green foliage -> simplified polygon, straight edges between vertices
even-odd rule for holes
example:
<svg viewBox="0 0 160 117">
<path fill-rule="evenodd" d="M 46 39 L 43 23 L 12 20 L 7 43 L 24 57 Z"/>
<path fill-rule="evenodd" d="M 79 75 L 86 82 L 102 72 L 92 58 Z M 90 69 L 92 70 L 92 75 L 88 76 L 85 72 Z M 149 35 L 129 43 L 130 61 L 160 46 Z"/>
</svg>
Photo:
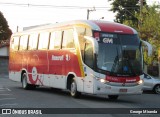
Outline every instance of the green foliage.
<svg viewBox="0 0 160 117">
<path fill-rule="evenodd" d="M 134 15 L 140 12 L 140 8 L 139 1 L 137 0 L 109 0 L 107 1 L 112 1 L 111 6 L 112 4 L 112 8 L 110 10 L 114 12 L 115 13 L 117 13 L 115 17 L 116 17 L 115 22 L 122 23 L 127 22 L 129 24 L 133 25 L 134 27 L 138 26 L 138 18 Z M 144 0 L 144 3 L 142 4 L 146 4 L 146 0 Z"/>
<path fill-rule="evenodd" d="M 5 40 L 9 39 L 12 33 L 12 32 L 9 28 L 8 23 L 4 17 L 2 12 L 0 10 L 0 40 Z"/>
<path fill-rule="evenodd" d="M 146 41 L 147 41 L 152 44 L 153 48 L 153 55 L 150 57 L 147 56 L 147 52 L 145 50 L 144 55 L 144 59 L 145 63 L 149 65 L 153 63 L 153 61 L 157 61 L 158 55 L 158 49 L 160 49 L 160 7 L 157 5 L 154 5 L 150 6 L 144 6 L 140 15 L 140 13 L 135 14 L 135 15 L 140 22 L 139 21 L 139 26 L 137 27 L 133 25 L 135 24 L 132 24 L 132 22 L 125 21 L 124 24 L 128 25 L 136 29 L 139 33 L 140 38 Z"/>
<path fill-rule="evenodd" d="M 137 17 L 142 20 L 138 30 L 139 30 L 140 36 L 143 40 L 147 41 L 153 45 L 153 55 L 151 57 L 143 56 L 145 57 L 144 59 L 147 64 L 152 64 L 153 61 L 157 61 L 158 55 L 158 48 L 160 48 L 160 10 L 159 12 L 160 8 L 158 5 L 155 5 L 151 6 L 147 6 L 143 7 L 142 11 L 142 15 L 138 14 Z"/>
</svg>

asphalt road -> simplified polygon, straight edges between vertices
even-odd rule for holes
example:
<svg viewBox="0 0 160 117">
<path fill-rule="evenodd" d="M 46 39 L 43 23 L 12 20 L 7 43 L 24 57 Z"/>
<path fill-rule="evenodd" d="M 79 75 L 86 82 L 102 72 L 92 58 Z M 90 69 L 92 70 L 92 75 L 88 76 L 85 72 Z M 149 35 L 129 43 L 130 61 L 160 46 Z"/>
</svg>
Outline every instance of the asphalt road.
<svg viewBox="0 0 160 117">
<path fill-rule="evenodd" d="M 141 95 L 120 96 L 116 101 L 109 100 L 109 99 L 103 96 L 82 95 L 80 99 L 75 99 L 71 97 L 68 91 L 60 90 L 54 90 L 50 88 L 44 87 L 40 87 L 35 90 L 26 90 L 22 89 L 21 84 L 22 83 L 14 82 L 10 80 L 9 80 L 7 75 L 0 75 L 0 111 L 4 108 L 16 108 L 20 109 L 29 108 L 46 108 L 51 109 L 52 113 L 53 111 L 54 113 L 55 109 L 59 109 L 59 113 L 42 115 L 30 115 L 30 116 L 35 117 L 35 116 L 39 117 L 44 116 L 51 117 L 49 116 L 59 117 L 63 116 L 72 117 L 70 116 L 77 117 L 82 117 L 80 116 L 87 117 L 118 117 L 122 116 L 129 117 L 141 116 L 146 117 L 160 117 L 160 114 L 139 114 L 135 113 L 129 114 L 125 114 L 123 115 L 118 113 L 122 112 L 126 109 L 128 113 L 127 109 L 132 110 L 137 112 L 138 111 L 134 109 L 143 108 L 144 110 L 149 109 L 153 110 L 156 108 L 157 111 L 160 112 L 160 95 L 154 94 L 151 92 L 146 92 Z M 0 117 L 3 116 L 9 117 L 9 116 L 13 117 L 20 116 L 27 116 L 29 115 L 19 115 L 15 114 L 17 115 L 0 115 Z M 104 115 L 104 111 L 103 109 L 111 109 L 109 108 L 113 108 L 112 112 L 108 114 L 107 115 L 107 111 Z M 84 108 L 86 113 L 87 112 L 91 112 L 91 114 L 86 114 L 82 113 Z M 63 112 L 64 111 L 65 113 L 70 110 L 70 114 L 59 114 Z M 74 114 L 76 113 L 72 112 L 77 110 L 77 114 Z M 63 110 L 61 109 L 58 108 L 63 108 Z M 74 110 L 72 111 L 71 110 L 72 108 Z M 102 113 L 101 114 L 101 110 L 102 108 Z M 97 109 L 92 109 L 95 108 Z"/>
</svg>

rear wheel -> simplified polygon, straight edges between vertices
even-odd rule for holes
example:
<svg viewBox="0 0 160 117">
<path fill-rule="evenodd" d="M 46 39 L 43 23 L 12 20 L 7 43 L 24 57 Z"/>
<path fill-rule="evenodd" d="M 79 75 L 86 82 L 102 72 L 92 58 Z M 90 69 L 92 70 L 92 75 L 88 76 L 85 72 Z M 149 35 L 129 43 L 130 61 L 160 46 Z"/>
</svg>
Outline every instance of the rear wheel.
<svg viewBox="0 0 160 117">
<path fill-rule="evenodd" d="M 35 89 L 37 87 L 34 85 L 28 84 L 27 80 L 27 76 L 25 72 L 22 76 L 22 88 L 27 90 L 30 89 Z"/>
<path fill-rule="evenodd" d="M 77 91 L 77 85 L 75 79 L 73 79 L 71 83 L 70 89 L 70 93 L 72 97 L 76 98 L 80 97 L 81 93 Z"/>
<path fill-rule="evenodd" d="M 117 95 L 108 95 L 108 98 L 111 100 L 117 100 L 119 96 Z"/>
<path fill-rule="evenodd" d="M 156 85 L 154 88 L 153 90 L 155 92 L 153 93 L 160 94 L 160 84 Z"/>
</svg>

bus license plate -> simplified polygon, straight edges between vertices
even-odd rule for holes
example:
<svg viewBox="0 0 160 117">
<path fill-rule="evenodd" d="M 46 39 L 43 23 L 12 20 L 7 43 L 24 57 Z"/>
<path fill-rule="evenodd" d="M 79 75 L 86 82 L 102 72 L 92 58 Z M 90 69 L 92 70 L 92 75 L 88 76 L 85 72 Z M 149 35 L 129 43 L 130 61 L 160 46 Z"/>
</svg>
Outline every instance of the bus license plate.
<svg viewBox="0 0 160 117">
<path fill-rule="evenodd" d="M 125 92 L 123 93 L 127 92 L 127 89 L 120 89 L 119 92 Z"/>
</svg>

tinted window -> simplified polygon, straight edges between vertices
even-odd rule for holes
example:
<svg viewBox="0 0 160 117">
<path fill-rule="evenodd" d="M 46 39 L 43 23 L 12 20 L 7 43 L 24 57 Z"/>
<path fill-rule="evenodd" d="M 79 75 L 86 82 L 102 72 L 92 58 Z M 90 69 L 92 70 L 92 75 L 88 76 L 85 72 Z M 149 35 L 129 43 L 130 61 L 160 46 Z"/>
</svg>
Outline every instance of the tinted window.
<svg viewBox="0 0 160 117">
<path fill-rule="evenodd" d="M 29 41 L 28 50 L 36 50 L 37 48 L 38 38 L 38 34 L 31 34 L 29 38 Z"/>
<path fill-rule="evenodd" d="M 19 37 L 17 36 L 18 37 L 13 37 L 12 44 L 12 49 L 14 50 L 18 50 L 19 46 Z"/>
<path fill-rule="evenodd" d="M 19 50 L 26 50 L 27 49 L 28 39 L 28 35 L 24 35 L 20 37 L 20 45 Z"/>
<path fill-rule="evenodd" d="M 73 31 L 72 29 L 68 29 L 70 30 L 65 30 L 63 33 L 63 41 L 62 48 L 75 48 L 74 40 Z"/>
<path fill-rule="evenodd" d="M 39 39 L 38 49 L 41 50 L 47 50 L 48 48 L 49 36 L 49 32 L 43 32 L 45 33 L 41 33 Z"/>
<path fill-rule="evenodd" d="M 55 31 L 57 32 L 53 32 L 51 33 L 50 42 L 49 49 L 51 50 L 56 49 L 60 49 L 61 48 L 61 44 L 62 32 L 60 31 Z"/>
<path fill-rule="evenodd" d="M 93 68 L 93 64 L 94 66 L 93 62 L 94 64 L 93 60 L 94 62 L 93 54 L 93 46 L 91 42 L 89 41 L 88 40 L 85 44 L 84 56 L 84 60 L 85 64 L 92 68 Z"/>
<path fill-rule="evenodd" d="M 92 36 L 92 30 L 90 28 L 82 27 L 76 27 L 76 32 L 77 30 L 78 35 L 88 36 Z"/>
</svg>

